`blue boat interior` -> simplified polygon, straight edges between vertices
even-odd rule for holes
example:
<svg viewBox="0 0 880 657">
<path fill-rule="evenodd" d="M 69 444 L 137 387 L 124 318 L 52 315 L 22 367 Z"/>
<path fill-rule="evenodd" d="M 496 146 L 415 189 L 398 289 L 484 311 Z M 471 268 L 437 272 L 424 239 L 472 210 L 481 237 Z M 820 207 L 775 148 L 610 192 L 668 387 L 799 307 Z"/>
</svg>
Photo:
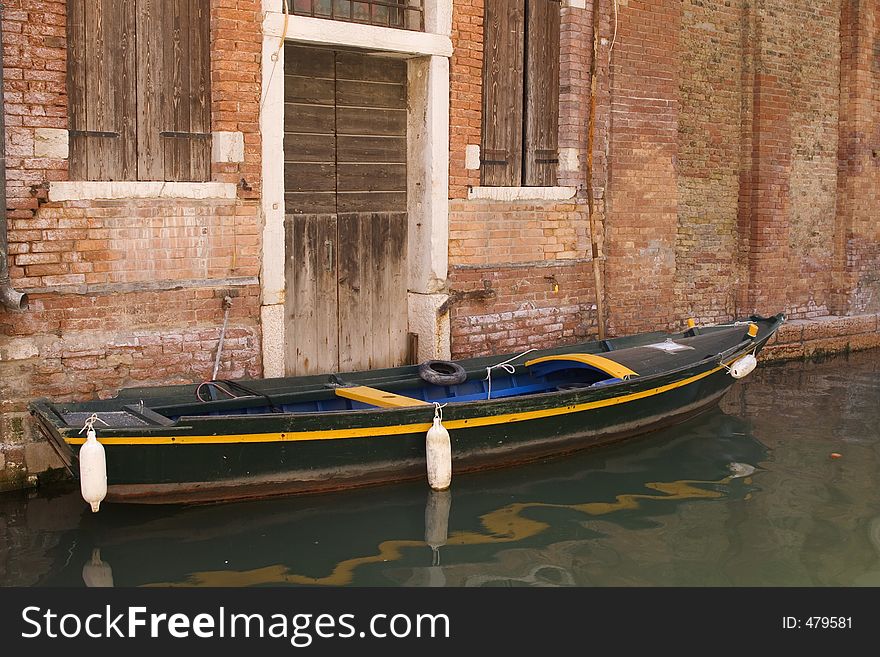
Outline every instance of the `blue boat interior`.
<svg viewBox="0 0 880 657">
<path fill-rule="evenodd" d="M 266 403 L 259 403 L 260 398 L 253 395 L 230 396 L 230 392 L 220 386 L 211 384 L 203 393 L 202 398 L 219 406 L 213 410 L 190 408 L 176 415 L 173 408 L 154 407 L 153 410 L 175 421 L 182 416 L 259 415 L 270 413 L 309 413 L 374 409 L 382 406 L 344 397 L 336 393 L 337 386 L 330 387 L 322 394 L 314 394 L 287 401 L 284 394 L 263 398 Z M 493 369 L 491 379 L 491 399 L 498 399 L 601 386 L 621 382 L 621 379 L 588 364 L 568 361 L 551 367 L 543 366 L 526 367 L 518 365 L 512 374 L 502 369 Z M 419 380 L 414 385 L 396 386 L 386 392 L 430 404 L 435 402 L 443 404 L 477 401 L 489 399 L 489 379 L 476 375 L 457 385 L 438 385 Z"/>
</svg>

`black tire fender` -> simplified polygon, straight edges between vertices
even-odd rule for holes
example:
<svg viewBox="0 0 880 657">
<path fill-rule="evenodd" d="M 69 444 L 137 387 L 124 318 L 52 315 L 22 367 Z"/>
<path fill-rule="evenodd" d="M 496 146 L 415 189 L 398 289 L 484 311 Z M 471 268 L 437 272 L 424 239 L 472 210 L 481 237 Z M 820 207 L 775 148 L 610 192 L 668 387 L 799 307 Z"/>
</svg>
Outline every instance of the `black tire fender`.
<svg viewBox="0 0 880 657">
<path fill-rule="evenodd" d="M 429 383 L 437 385 L 455 385 L 463 383 L 467 378 L 467 374 L 462 366 L 451 361 L 437 360 L 429 360 L 420 364 L 418 368 L 418 372 L 421 379 Z"/>
</svg>

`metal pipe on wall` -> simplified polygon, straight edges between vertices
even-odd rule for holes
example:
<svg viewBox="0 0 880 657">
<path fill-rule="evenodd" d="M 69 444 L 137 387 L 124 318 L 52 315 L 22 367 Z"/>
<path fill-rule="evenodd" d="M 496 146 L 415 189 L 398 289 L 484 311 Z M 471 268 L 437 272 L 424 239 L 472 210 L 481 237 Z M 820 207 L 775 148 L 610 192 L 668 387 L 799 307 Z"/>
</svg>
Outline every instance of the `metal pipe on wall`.
<svg viewBox="0 0 880 657">
<path fill-rule="evenodd" d="M 600 24 L 599 0 L 593 0 L 592 22 L 593 26 L 593 48 L 590 71 L 591 84 L 588 133 L 587 175 L 586 188 L 588 199 L 588 212 L 591 243 L 592 265 L 596 295 L 598 339 L 605 340 L 605 324 L 604 291 L 600 261 L 593 184 L 594 166 L 593 157 L 595 134 L 595 128 L 598 60 Z"/>
<path fill-rule="evenodd" d="M 0 302 L 6 308 L 19 311 L 27 308 L 28 299 L 27 295 L 16 290 L 12 287 L 9 271 L 9 263 L 7 225 L 6 179 L 5 126 L 5 99 L 2 95 L 4 82 L 3 71 L 3 52 L 2 29 L 0 29 L 0 145 L 0 189 L 0 213 Z M 0 3 L 0 25 L 2 25 L 2 17 L 3 7 Z"/>
</svg>

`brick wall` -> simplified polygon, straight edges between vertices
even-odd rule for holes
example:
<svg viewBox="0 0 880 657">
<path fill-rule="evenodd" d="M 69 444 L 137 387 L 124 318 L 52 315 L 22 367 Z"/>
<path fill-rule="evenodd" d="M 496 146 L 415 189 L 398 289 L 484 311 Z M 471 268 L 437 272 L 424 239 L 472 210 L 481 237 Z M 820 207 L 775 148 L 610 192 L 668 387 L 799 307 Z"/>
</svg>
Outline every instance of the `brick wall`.
<svg viewBox="0 0 880 657">
<path fill-rule="evenodd" d="M 7 162 L 7 206 L 10 219 L 29 219 L 37 209 L 38 201 L 46 198 L 49 181 L 67 180 L 67 159 L 36 158 L 34 148 L 36 131 L 42 128 L 67 129 L 66 58 L 66 1 L 11 0 L 4 3 L 2 28 L 4 47 L 4 80 Z"/>
<path fill-rule="evenodd" d="M 607 60 L 615 26 L 613 1 L 601 2 L 593 183 L 597 216 L 603 228 L 604 288 L 609 334 L 616 335 L 661 326 L 678 327 L 690 316 L 701 322 L 724 321 L 753 312 L 785 312 L 792 320 L 876 312 L 880 304 L 880 230 L 876 217 L 880 179 L 880 62 L 876 49 L 880 4 L 875 0 L 647 0 L 620 2 L 611 68 Z M 553 266 L 556 231 L 539 238 L 534 225 L 558 208 L 453 203 L 450 218 L 450 279 L 455 291 L 462 266 L 504 271 L 516 257 Z M 592 37 L 591 2 L 584 9 L 562 2 L 560 148 L 576 150 L 579 171 L 559 171 L 560 183 L 577 187 L 579 203 L 583 202 Z M 453 107 L 452 155 L 465 143 L 479 143 L 479 129 Z M 584 208 L 571 223 L 582 226 L 574 250 L 563 250 L 564 258 L 585 258 L 590 250 Z M 461 171 L 453 160 L 451 198 L 461 198 L 478 173 Z M 468 51 L 468 61 L 478 62 L 480 41 L 460 29 L 454 36 L 454 48 Z M 468 82 L 468 102 L 476 102 L 477 69 L 454 66 L 453 78 Z M 490 301 L 479 300 L 455 312 L 494 317 Z M 478 5 L 465 3 L 456 20 L 460 28 Z M 453 324 L 453 352 L 467 353 L 459 344 Z M 521 304 L 533 301 L 524 293 Z"/>
<path fill-rule="evenodd" d="M 701 323 L 723 321 L 735 315 L 736 287 L 730 283 L 736 280 L 738 272 L 737 216 L 740 172 L 742 99 L 741 83 L 743 62 L 740 51 L 742 40 L 742 3 L 725 0 L 714 0 L 700 3 L 685 3 L 682 15 L 679 48 L 680 56 L 678 134 L 678 225 L 675 244 L 675 318 L 690 317 Z"/>
<path fill-rule="evenodd" d="M 465 170 L 465 146 L 481 144 L 481 127 L 483 16 L 483 0 L 454 2 L 453 35 L 454 53 L 451 62 L 449 246 L 452 354 L 458 356 L 515 350 L 581 340 L 596 333 L 596 296 L 590 260 L 589 220 L 584 195 L 592 49 L 592 5 L 582 8 L 562 3 L 560 33 L 560 59 L 559 148 L 567 151 L 558 172 L 558 185 L 575 187 L 576 196 L 569 201 L 532 201 L 466 200 L 468 187 L 480 185 L 479 170 Z M 601 125 L 595 149 L 597 166 L 604 166 L 603 129 Z M 602 174 L 595 177 L 599 198 L 603 193 Z M 607 107 L 599 105 L 598 114 L 607 116 Z M 601 207 L 597 218 L 601 225 Z"/>
<path fill-rule="evenodd" d="M 451 201 L 449 215 L 449 258 L 456 265 L 489 265 L 494 263 L 515 264 L 534 261 L 577 259 L 589 251 L 588 215 L 584 204 L 573 200 L 569 202 L 508 202 L 475 201 Z"/>
<path fill-rule="evenodd" d="M 525 263 L 499 268 L 495 266 L 460 266 L 450 271 L 450 284 L 455 291 L 451 308 L 452 357 L 500 354 L 582 341 L 596 334 L 595 291 L 593 285 L 591 262 L 587 260 L 562 260 L 537 263 Z"/>
<path fill-rule="evenodd" d="M 163 280 L 170 281 L 257 275 L 259 271 L 259 230 L 256 205 L 234 201 L 97 200 L 44 204 L 38 211 L 22 213 L 23 217 L 12 219 L 9 232 L 11 273 L 17 287 L 34 289 L 69 288 L 73 286 L 88 290 L 91 286 Z"/>
<path fill-rule="evenodd" d="M 219 0 L 211 3 L 211 70 L 212 130 L 244 133 L 244 162 L 212 164 L 212 181 L 235 184 L 237 192 L 234 200 L 132 199 L 48 202 L 49 184 L 68 179 L 67 160 L 35 157 L 42 128 L 67 129 L 66 48 L 66 2 L 54 0 L 11 0 L 5 3 L 3 19 L 10 272 L 14 287 L 30 293 L 30 309 L 22 314 L 0 310 L 0 445 L 8 472 L 19 466 L 33 470 L 35 465 L 22 462 L 30 436 L 21 414 L 27 401 L 38 396 L 66 399 L 108 396 L 121 386 L 201 380 L 211 375 L 224 314 L 223 297 L 233 298 L 219 375 L 250 378 L 261 375 L 258 280 L 261 248 L 259 104 L 260 100 L 261 0 Z"/>
<path fill-rule="evenodd" d="M 112 395 L 121 383 L 136 385 L 188 382 L 210 378 L 218 345 L 222 321 L 224 295 L 232 297 L 228 328 L 224 336 L 220 376 L 232 377 L 259 376 L 259 330 L 255 319 L 259 314 L 259 290 L 253 287 L 241 289 L 191 289 L 99 295 L 34 295 L 26 322 L 2 323 L 6 337 L 0 350 L 4 363 L 0 394 L 3 412 L 20 410 L 19 400 L 23 392 L 63 400 Z"/>
<path fill-rule="evenodd" d="M 449 198 L 465 198 L 467 187 L 480 185 L 479 170 L 466 170 L 465 163 L 466 145 L 480 145 L 482 113 L 482 77 L 484 28 L 483 23 L 484 9 L 483 0 L 456 0 L 453 4 L 452 28 L 453 54 L 450 61 L 450 147 Z"/>
<path fill-rule="evenodd" d="M 786 5 L 787 18 L 791 21 L 792 56 L 791 65 L 792 124 L 791 147 L 789 258 L 787 275 L 789 280 L 787 303 L 792 317 L 810 318 L 828 315 L 832 282 L 833 237 L 835 228 L 840 75 L 839 0 L 800 0 Z M 802 25 L 810 25 L 810 39 L 802 39 Z"/>
<path fill-rule="evenodd" d="M 259 112 L 262 82 L 261 65 L 262 35 L 262 0 L 211 0 L 211 70 L 212 130 L 243 132 L 245 145 L 245 158 L 243 163 L 213 163 L 212 170 L 214 180 L 239 184 L 239 198 L 258 199 L 261 181 L 261 141 L 259 129 Z"/>
<path fill-rule="evenodd" d="M 668 0 L 645 0 L 620 5 L 618 37 L 613 54 L 609 176 L 611 180 L 605 238 L 606 243 L 605 284 L 608 312 L 608 327 L 611 334 L 622 334 L 671 325 L 677 322 L 674 311 L 675 251 L 679 204 L 676 175 L 679 103 L 678 88 L 678 54 L 682 4 Z"/>
<path fill-rule="evenodd" d="M 880 38 L 880 8 L 876 1 L 852 0 L 843 3 L 841 19 L 841 65 L 836 225 L 834 236 L 834 310 L 841 314 L 849 312 L 870 313 L 880 311 L 880 224 L 877 220 L 880 184 L 880 55 L 876 44 Z"/>
<path fill-rule="evenodd" d="M 680 31 L 680 97 L 678 170 L 679 218 L 676 253 L 676 316 L 694 316 L 700 321 L 724 320 L 744 311 L 775 312 L 784 308 L 791 317 L 827 316 L 832 280 L 832 250 L 836 207 L 839 49 L 839 2 L 734 2 L 718 0 L 685 4 Z M 806 24 L 809 38 L 803 38 Z"/>
<path fill-rule="evenodd" d="M 452 356 L 480 355 L 582 340 L 596 333 L 595 292 L 590 261 L 583 258 L 589 251 L 588 216 L 583 202 L 514 202 L 454 200 L 450 202 L 450 271 Z"/>
<path fill-rule="evenodd" d="M 592 57 L 592 7 L 584 9 L 563 6 L 561 10 L 560 33 L 560 83 L 558 145 L 560 150 L 564 149 L 577 156 L 573 162 L 565 157 L 557 175 L 557 185 L 581 187 L 585 184 L 585 174 L 587 166 L 588 120 L 590 89 L 590 64 Z"/>
</svg>

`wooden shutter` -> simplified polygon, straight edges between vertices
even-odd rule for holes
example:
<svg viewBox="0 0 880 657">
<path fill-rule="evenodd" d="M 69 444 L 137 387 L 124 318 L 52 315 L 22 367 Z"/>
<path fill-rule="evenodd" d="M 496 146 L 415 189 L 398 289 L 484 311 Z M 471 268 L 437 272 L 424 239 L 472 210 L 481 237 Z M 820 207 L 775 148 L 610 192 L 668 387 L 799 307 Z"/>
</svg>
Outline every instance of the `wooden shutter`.
<svg viewBox="0 0 880 657">
<path fill-rule="evenodd" d="M 136 104 L 135 15 L 133 3 L 114 0 L 69 0 L 68 5 L 68 78 L 70 117 L 70 177 L 74 180 L 129 180 L 137 178 Z"/>
<path fill-rule="evenodd" d="M 137 0 L 138 100 L 138 175 L 141 180 L 189 181 L 205 181 L 210 179 L 210 117 L 209 0 Z"/>
<path fill-rule="evenodd" d="M 481 157 L 481 184 L 493 186 L 519 186 L 522 179 L 522 148 L 524 27 L 525 0 L 486 0 L 484 26 L 483 111 Z"/>
<path fill-rule="evenodd" d="M 558 161 L 559 48 L 560 44 L 560 5 L 558 0 L 527 0 L 526 62 L 525 83 L 526 92 L 524 186 L 552 186 L 556 184 L 556 172 Z"/>
</svg>

